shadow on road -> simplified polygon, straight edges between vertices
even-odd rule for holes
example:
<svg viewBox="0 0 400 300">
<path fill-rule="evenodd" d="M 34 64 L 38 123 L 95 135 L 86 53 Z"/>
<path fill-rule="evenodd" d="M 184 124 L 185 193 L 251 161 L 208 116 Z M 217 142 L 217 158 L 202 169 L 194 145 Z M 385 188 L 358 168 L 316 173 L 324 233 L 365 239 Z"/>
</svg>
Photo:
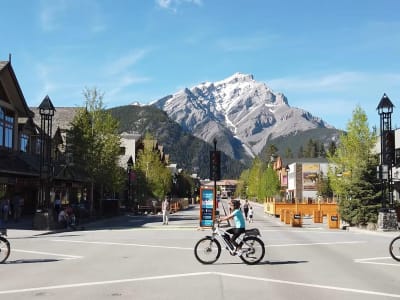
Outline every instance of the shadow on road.
<svg viewBox="0 0 400 300">
<path fill-rule="evenodd" d="M 59 259 L 20 259 L 22 260 L 6 261 L 5 264 L 18 264 L 35 263 L 54 262 L 60 261 Z"/>
<path fill-rule="evenodd" d="M 303 263 L 307 263 L 310 261 L 267 261 L 263 262 L 263 264 L 276 265 L 294 264 Z"/>
</svg>

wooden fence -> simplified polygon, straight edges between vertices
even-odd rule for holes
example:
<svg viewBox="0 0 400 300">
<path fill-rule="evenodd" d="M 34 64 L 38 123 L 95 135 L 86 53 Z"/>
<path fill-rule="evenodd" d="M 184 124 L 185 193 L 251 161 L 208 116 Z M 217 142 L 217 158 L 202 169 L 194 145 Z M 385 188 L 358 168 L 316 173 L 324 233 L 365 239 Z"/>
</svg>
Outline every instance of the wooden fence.
<svg viewBox="0 0 400 300">
<path fill-rule="evenodd" d="M 338 215 L 338 207 L 336 203 L 313 203 L 309 204 L 305 203 L 295 203 L 277 202 L 273 199 L 267 199 L 264 203 L 264 211 L 265 213 L 279 217 L 281 215 L 283 210 L 293 212 L 291 213 L 298 214 L 312 216 L 317 212 L 323 216 L 332 215 Z"/>
</svg>

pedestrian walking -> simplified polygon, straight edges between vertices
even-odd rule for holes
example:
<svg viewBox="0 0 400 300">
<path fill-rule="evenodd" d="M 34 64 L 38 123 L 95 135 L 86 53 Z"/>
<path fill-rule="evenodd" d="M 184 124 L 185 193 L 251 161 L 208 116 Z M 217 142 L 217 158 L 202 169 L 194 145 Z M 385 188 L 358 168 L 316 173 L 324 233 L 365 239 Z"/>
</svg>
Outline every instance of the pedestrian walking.
<svg viewBox="0 0 400 300">
<path fill-rule="evenodd" d="M 249 223 L 252 223 L 253 221 L 253 217 L 254 211 L 251 205 L 249 208 L 248 215 L 248 219 Z"/>
<path fill-rule="evenodd" d="M 247 199 L 246 198 L 244 205 L 243 204 L 243 209 L 246 221 L 247 220 L 248 220 L 249 204 Z"/>
<path fill-rule="evenodd" d="M 162 203 L 162 209 L 163 221 L 163 225 L 168 225 L 169 219 L 170 210 L 170 206 L 169 199 L 166 197 Z"/>
</svg>

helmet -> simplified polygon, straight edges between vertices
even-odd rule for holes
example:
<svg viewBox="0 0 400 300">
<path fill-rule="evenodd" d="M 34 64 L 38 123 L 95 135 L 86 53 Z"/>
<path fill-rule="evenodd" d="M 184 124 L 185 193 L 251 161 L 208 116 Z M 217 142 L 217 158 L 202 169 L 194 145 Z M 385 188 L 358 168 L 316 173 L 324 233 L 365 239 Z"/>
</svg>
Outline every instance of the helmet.
<svg viewBox="0 0 400 300">
<path fill-rule="evenodd" d="M 240 207 L 240 200 L 231 200 L 232 206 L 233 204 L 234 209 L 239 209 Z"/>
</svg>

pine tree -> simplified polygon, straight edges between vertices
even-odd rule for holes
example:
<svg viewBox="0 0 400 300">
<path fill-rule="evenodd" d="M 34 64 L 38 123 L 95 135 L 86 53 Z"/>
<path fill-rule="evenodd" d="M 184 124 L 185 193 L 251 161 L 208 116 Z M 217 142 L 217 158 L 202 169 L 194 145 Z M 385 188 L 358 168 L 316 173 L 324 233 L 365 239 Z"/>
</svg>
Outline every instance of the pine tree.
<svg viewBox="0 0 400 300">
<path fill-rule="evenodd" d="M 340 197 L 339 204 L 339 209 L 342 219 L 353 225 L 364 224 L 368 222 L 376 222 L 380 200 L 379 186 L 376 177 L 377 156 L 372 152 L 376 139 L 376 133 L 369 131 L 367 117 L 364 111 L 358 105 L 353 112 L 353 118 L 349 122 L 347 126 L 347 134 L 341 135 L 339 145 L 333 155 L 329 152 L 328 159 L 332 166 L 329 170 L 328 174 L 332 189 L 336 195 Z"/>
</svg>

